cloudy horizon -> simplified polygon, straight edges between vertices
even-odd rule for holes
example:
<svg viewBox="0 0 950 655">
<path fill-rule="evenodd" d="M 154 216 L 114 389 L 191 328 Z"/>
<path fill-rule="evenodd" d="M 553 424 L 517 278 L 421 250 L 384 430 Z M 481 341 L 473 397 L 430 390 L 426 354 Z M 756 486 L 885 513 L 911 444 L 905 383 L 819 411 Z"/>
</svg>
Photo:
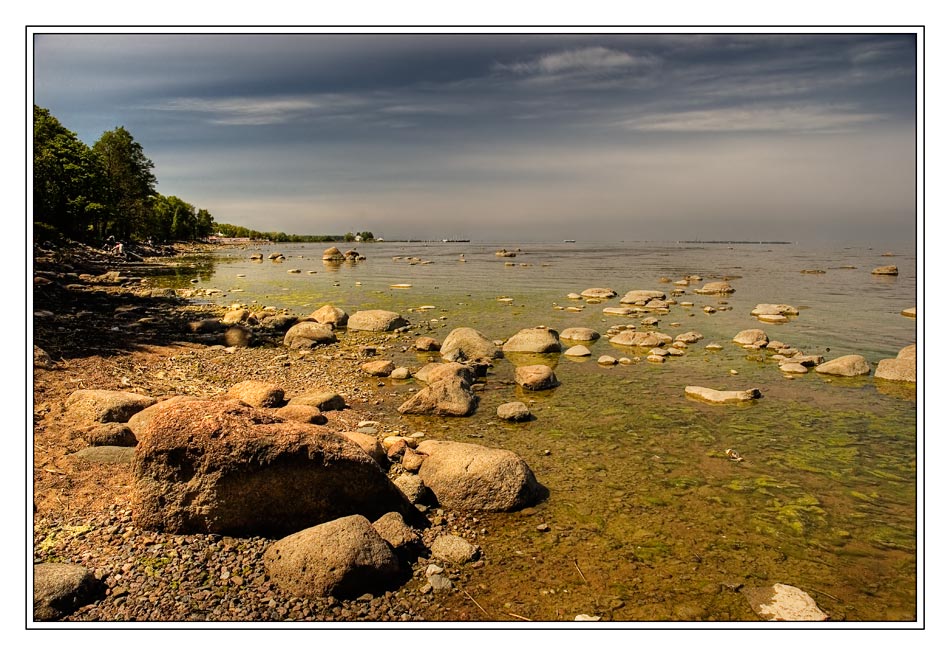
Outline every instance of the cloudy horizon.
<svg viewBox="0 0 950 655">
<path fill-rule="evenodd" d="M 771 240 L 912 239 L 916 228 L 916 43 L 914 34 L 640 34 L 269 35 L 181 34 L 35 34 L 34 39 L 34 100 L 90 145 L 106 130 L 126 126 L 155 164 L 159 191 L 209 210 L 218 221 L 260 230 L 304 234 L 337 234 L 364 229 L 389 238 L 661 240 L 696 239 Z"/>
</svg>

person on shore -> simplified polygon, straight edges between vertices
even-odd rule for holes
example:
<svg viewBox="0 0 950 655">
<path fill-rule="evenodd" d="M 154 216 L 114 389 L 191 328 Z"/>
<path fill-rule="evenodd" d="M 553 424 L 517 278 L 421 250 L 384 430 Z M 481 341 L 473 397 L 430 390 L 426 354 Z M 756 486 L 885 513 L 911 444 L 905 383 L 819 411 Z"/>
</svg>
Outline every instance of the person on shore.
<svg viewBox="0 0 950 655">
<path fill-rule="evenodd" d="M 120 257 L 124 254 L 123 248 L 123 244 L 121 242 L 117 242 L 112 250 L 113 254 Z"/>
</svg>

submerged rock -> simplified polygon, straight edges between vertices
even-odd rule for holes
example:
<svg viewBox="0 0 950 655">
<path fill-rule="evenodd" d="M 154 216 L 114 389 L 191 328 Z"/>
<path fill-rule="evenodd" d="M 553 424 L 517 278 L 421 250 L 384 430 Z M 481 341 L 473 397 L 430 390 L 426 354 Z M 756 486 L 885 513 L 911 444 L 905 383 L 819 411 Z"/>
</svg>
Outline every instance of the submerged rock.
<svg viewBox="0 0 950 655">
<path fill-rule="evenodd" d="M 751 312 L 752 316 L 771 315 L 798 315 L 799 313 L 798 309 L 790 305 L 784 304 L 758 304 Z"/>
<path fill-rule="evenodd" d="M 699 289 L 694 289 L 694 293 L 705 295 L 711 295 L 730 294 L 735 292 L 735 289 L 727 282 L 709 282 Z"/>
<path fill-rule="evenodd" d="M 585 298 L 607 299 L 616 297 L 618 295 L 616 291 L 608 288 L 589 288 L 582 291 L 580 295 Z"/>
<path fill-rule="evenodd" d="M 779 583 L 769 587 L 745 588 L 742 591 L 754 611 L 761 617 L 771 621 L 824 621 L 829 618 L 824 612 L 820 610 L 814 600 L 805 592 L 795 587 Z"/>
<path fill-rule="evenodd" d="M 548 365 L 538 364 L 539 365 L 521 366 L 516 368 L 514 375 L 515 382 L 524 389 L 535 391 L 548 389 L 556 387 L 560 384 L 553 370 Z"/>
<path fill-rule="evenodd" d="M 879 362 L 873 377 L 887 380 L 916 383 L 916 345 L 911 345 L 902 349 L 894 359 L 884 359 Z"/>
<path fill-rule="evenodd" d="M 631 290 L 626 293 L 620 301 L 621 304 L 638 305 L 646 305 L 653 300 L 663 300 L 667 297 L 664 292 L 656 290 Z"/>
<path fill-rule="evenodd" d="M 745 390 L 731 391 L 721 391 L 703 387 L 695 386 L 687 386 L 685 389 L 686 396 L 695 399 L 717 404 L 745 402 L 762 397 L 760 391 L 755 388 Z"/>
<path fill-rule="evenodd" d="M 588 357 L 592 354 L 590 350 L 586 347 L 582 345 L 576 345 L 564 351 L 563 355 L 570 357 Z"/>
<path fill-rule="evenodd" d="M 523 402 L 517 401 L 501 404 L 497 409 L 497 416 L 503 420 L 518 422 L 528 420 L 533 417 L 527 406 Z"/>
<path fill-rule="evenodd" d="M 894 276 L 898 275 L 898 270 L 897 266 L 893 265 L 888 265 L 875 268 L 872 270 L 872 274 L 877 275 L 885 275 Z"/>
</svg>

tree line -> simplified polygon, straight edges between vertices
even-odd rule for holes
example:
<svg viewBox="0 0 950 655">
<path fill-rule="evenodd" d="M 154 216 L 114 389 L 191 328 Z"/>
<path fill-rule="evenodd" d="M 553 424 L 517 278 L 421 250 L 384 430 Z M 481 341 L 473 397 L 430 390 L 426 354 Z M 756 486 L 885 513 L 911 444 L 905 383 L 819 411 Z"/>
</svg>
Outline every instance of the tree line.
<svg viewBox="0 0 950 655">
<path fill-rule="evenodd" d="M 215 234 L 273 241 L 307 242 L 373 240 L 372 232 L 324 236 L 289 235 L 282 232 L 261 232 L 238 226 L 217 223 L 207 209 L 198 208 L 174 195 L 165 196 L 157 192 L 153 162 L 146 156 L 142 147 L 123 126 L 105 132 L 91 147 L 82 142 L 75 133 L 66 128 L 47 109 L 33 105 L 33 220 L 35 241 L 58 240 L 63 237 L 100 246 L 109 236 L 121 241 L 158 242 L 203 240 Z"/>
</svg>

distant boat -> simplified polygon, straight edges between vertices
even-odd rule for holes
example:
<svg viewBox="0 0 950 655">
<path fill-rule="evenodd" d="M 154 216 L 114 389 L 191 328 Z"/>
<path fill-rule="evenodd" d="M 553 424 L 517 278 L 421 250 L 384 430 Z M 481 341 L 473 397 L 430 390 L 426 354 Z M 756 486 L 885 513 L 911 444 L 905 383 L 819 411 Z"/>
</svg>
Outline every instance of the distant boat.
<svg viewBox="0 0 950 655">
<path fill-rule="evenodd" d="M 568 239 L 564 240 L 564 243 L 576 243 L 576 240 L 571 239 Z"/>
</svg>

